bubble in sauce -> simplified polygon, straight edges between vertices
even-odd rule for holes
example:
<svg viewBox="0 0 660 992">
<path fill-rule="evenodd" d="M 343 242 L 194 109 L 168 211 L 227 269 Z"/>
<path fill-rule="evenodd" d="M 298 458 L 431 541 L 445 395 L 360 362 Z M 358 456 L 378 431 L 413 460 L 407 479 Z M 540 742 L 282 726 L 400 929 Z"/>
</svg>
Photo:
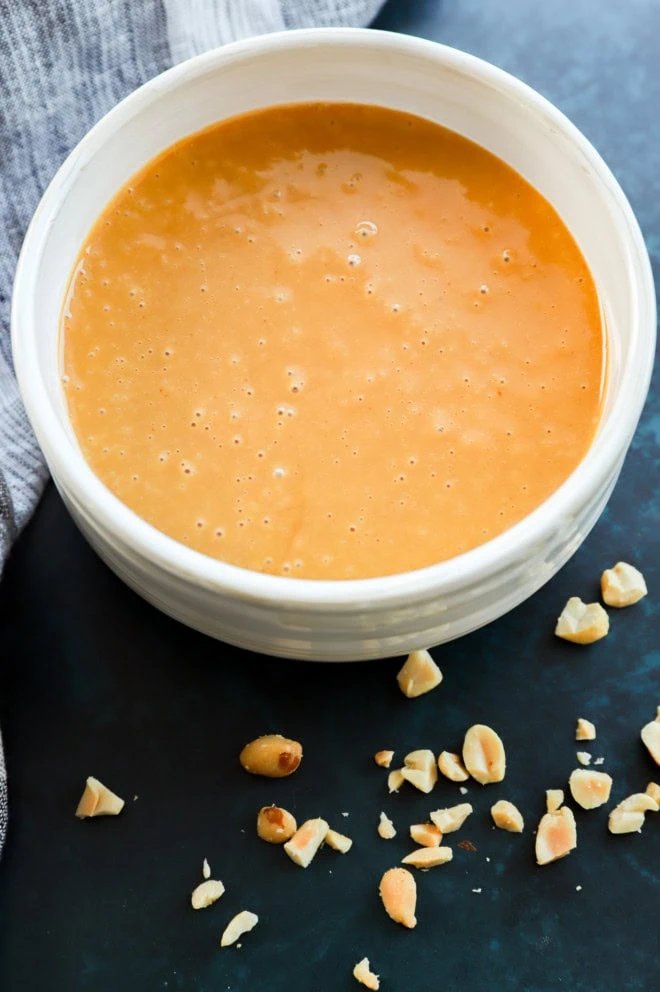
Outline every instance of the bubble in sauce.
<svg viewBox="0 0 660 992">
<path fill-rule="evenodd" d="M 364 239 L 374 237 L 378 232 L 378 228 L 376 224 L 368 220 L 363 220 L 356 225 L 355 231 L 356 235 Z"/>
</svg>

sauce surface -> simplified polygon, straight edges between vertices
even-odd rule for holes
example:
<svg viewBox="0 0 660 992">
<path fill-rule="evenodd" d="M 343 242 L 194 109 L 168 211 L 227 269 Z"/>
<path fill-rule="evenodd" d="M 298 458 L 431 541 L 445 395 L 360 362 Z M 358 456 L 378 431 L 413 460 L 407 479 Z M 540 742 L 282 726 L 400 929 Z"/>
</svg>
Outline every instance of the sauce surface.
<svg viewBox="0 0 660 992">
<path fill-rule="evenodd" d="M 64 383 L 73 426 L 87 462 L 112 492 L 151 524 L 195 550 L 256 571 L 307 578 L 365 578 L 415 569 L 455 556 L 492 538 L 533 510 L 564 481 L 586 452 L 599 421 L 605 345 L 596 291 L 588 268 L 570 233 L 548 202 L 507 165 L 468 140 L 423 119 L 371 106 L 316 103 L 272 108 L 235 118 L 188 138 L 152 162 L 119 193 L 93 227 L 74 273 L 62 322 Z"/>
</svg>

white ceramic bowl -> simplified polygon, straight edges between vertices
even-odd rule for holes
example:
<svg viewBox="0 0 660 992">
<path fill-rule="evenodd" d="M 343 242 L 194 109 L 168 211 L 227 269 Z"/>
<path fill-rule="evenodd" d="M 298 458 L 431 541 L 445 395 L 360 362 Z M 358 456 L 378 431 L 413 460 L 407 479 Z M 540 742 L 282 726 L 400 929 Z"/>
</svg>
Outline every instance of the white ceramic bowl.
<svg viewBox="0 0 660 992">
<path fill-rule="evenodd" d="M 515 78 L 474 57 L 428 41 L 367 30 L 327 29 L 275 34 L 237 43 L 198 57 L 164 73 L 128 97 L 97 124 L 66 160 L 44 195 L 27 234 L 16 275 L 12 320 L 15 365 L 25 406 L 60 493 L 82 532 L 114 571 L 150 602 L 179 620 L 213 636 L 255 651 L 303 659 L 346 660 L 388 656 L 455 638 L 507 612 L 546 582 L 578 548 L 604 507 L 617 478 L 648 389 L 655 344 L 655 298 L 649 259 L 634 215 L 617 182 L 589 142 L 555 107 Z M 110 493 L 85 463 L 68 419 L 60 375 L 59 322 L 63 299 L 74 261 L 90 228 L 113 194 L 143 165 L 173 143 L 215 121 L 262 106 L 316 99 L 373 103 L 418 114 L 460 132 L 508 162 L 552 203 L 577 239 L 595 278 L 609 337 L 609 374 L 603 419 L 587 456 L 561 488 L 523 521 L 481 547 L 449 561 L 416 571 L 377 579 L 329 582 L 266 576 L 217 561 L 175 542 L 143 521 Z"/>
</svg>

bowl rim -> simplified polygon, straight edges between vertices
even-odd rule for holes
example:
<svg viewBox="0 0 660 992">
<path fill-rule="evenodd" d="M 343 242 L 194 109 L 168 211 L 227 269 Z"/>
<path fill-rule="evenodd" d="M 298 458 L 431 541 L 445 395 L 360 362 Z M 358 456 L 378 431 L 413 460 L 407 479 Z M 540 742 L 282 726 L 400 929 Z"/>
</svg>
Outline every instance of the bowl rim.
<svg viewBox="0 0 660 992">
<path fill-rule="evenodd" d="M 128 95 L 96 123 L 67 157 L 45 191 L 26 234 L 16 270 L 11 315 L 13 358 L 22 398 L 34 430 L 56 481 L 98 526 L 173 577 L 236 599 L 303 611 L 360 611 L 367 603 L 371 610 L 438 598 L 459 588 L 466 588 L 504 570 L 555 534 L 560 521 L 615 475 L 639 419 L 651 377 L 655 348 L 655 292 L 650 262 L 641 231 L 626 196 L 601 156 L 572 122 L 547 99 L 509 73 L 473 55 L 427 39 L 365 28 L 309 28 L 258 36 L 225 45 L 189 59 L 161 73 Z M 294 48 L 315 47 L 319 45 L 378 49 L 383 55 L 419 55 L 487 83 L 545 117 L 578 150 L 610 197 L 610 206 L 619 212 L 619 228 L 631 283 L 630 342 L 620 388 L 591 445 L 581 462 L 560 487 L 521 521 L 485 543 L 459 556 L 416 570 L 372 578 L 336 580 L 294 578 L 261 573 L 224 562 L 187 547 L 154 527 L 121 502 L 94 473 L 59 421 L 46 387 L 34 341 L 34 311 L 44 241 L 64 193 L 68 192 L 85 160 L 122 124 L 141 113 L 179 85 L 231 61 Z"/>
</svg>

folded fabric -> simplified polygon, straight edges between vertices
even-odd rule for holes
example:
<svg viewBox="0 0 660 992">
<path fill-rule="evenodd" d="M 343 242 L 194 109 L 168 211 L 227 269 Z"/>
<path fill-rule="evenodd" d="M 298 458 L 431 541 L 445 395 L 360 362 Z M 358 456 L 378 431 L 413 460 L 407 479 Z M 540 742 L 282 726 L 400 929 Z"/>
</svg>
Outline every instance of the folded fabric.
<svg viewBox="0 0 660 992">
<path fill-rule="evenodd" d="M 32 514 L 47 478 L 46 468 L 22 407 L 12 369 L 9 334 L 10 292 L 17 258 L 28 223 L 47 184 L 64 158 L 95 122 L 125 95 L 174 63 L 230 41 L 261 33 L 310 26 L 367 26 L 384 0 L 141 0 L 135 3 L 119 3 L 115 0 L 0 0 L 0 281 L 0 573 L 12 542 Z M 0 745 L 0 850 L 8 818 L 5 765 Z"/>
</svg>

